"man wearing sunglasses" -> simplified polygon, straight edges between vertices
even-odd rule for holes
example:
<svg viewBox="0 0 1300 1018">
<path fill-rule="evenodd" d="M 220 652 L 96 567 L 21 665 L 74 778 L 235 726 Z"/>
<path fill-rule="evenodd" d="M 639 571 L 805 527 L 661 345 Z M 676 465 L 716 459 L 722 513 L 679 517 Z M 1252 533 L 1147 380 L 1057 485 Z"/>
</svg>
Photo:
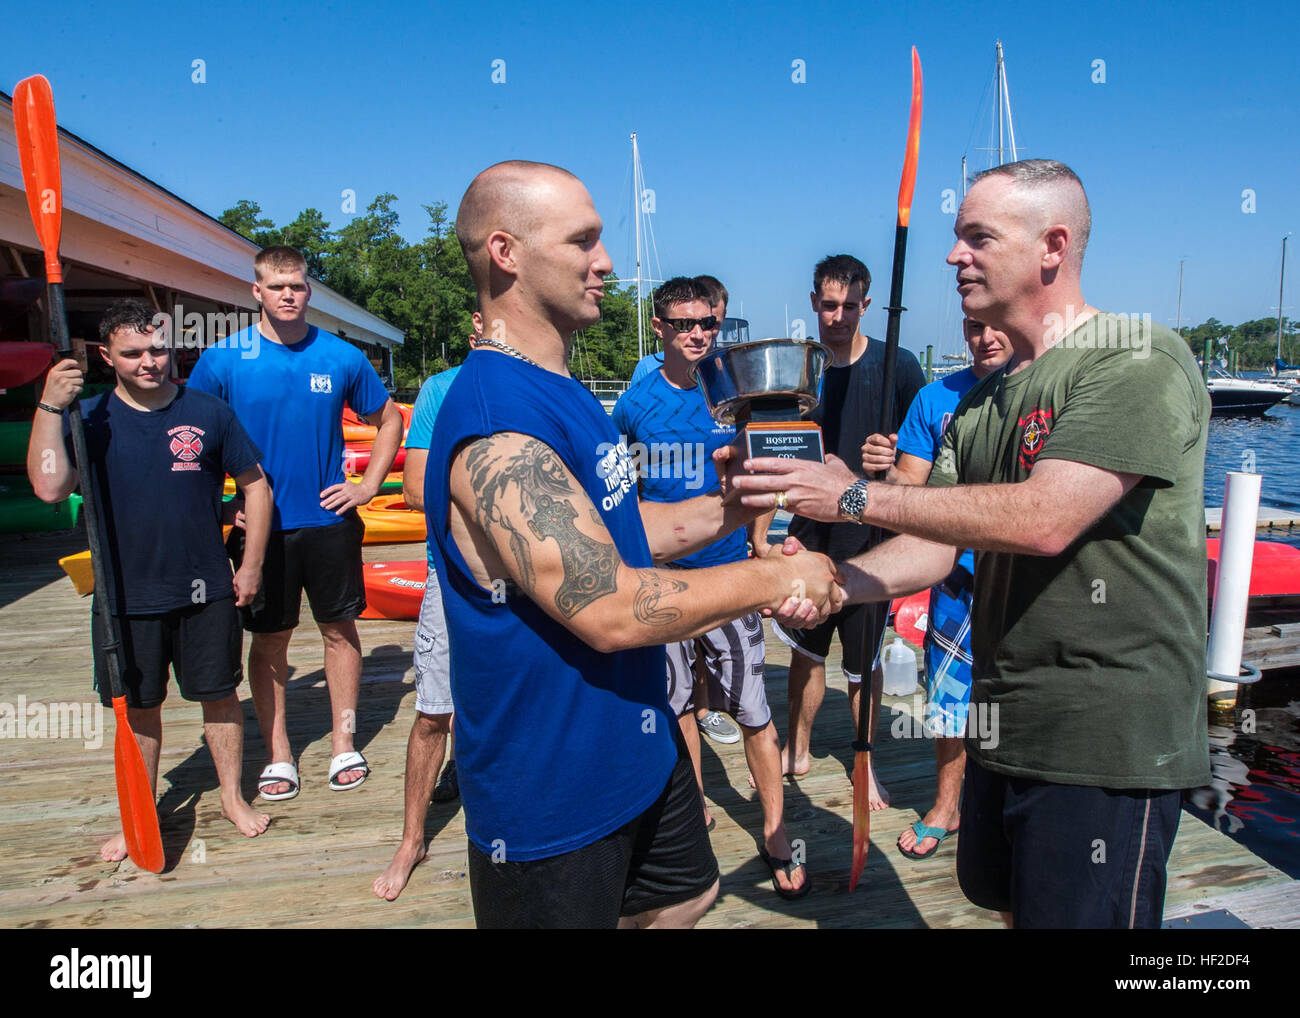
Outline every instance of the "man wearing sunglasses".
<svg viewBox="0 0 1300 1018">
<path fill-rule="evenodd" d="M 704 330 L 711 348 L 716 342 L 727 314 L 729 294 L 725 286 L 713 275 L 698 275 L 692 280 L 704 292 L 715 322 Z M 659 370 L 664 362 L 664 351 L 660 350 L 646 355 L 638 363 L 632 375 L 630 384 L 634 385 L 646 376 Z M 734 738 L 726 741 L 734 742 Z"/>
<path fill-rule="evenodd" d="M 711 295 L 698 278 L 675 277 L 654 291 L 652 327 L 664 346 L 664 366 L 633 385 L 614 406 L 613 421 L 638 466 L 639 492 L 644 501 L 675 504 L 700 495 L 714 485 L 709 468 L 713 451 L 734 441 L 735 428 L 714 421 L 692 374 L 693 366 L 709 353 L 720 322 L 711 305 Z M 783 822 L 783 791 L 778 742 L 763 682 L 764 634 L 760 615 L 752 612 L 693 639 L 667 644 L 668 703 L 677 717 L 703 795 L 697 710 L 728 711 L 740 724 L 748 764 L 764 810 L 764 831 L 761 852 L 772 870 L 774 890 L 784 897 L 802 897 L 810 888 L 806 870 L 793 859 Z M 705 548 L 671 562 L 670 569 L 693 570 L 747 559 L 746 532 L 742 526 Z M 703 673 L 703 691 L 697 696 L 696 668 Z M 705 804 L 704 821 L 711 830 L 715 824 Z"/>
</svg>

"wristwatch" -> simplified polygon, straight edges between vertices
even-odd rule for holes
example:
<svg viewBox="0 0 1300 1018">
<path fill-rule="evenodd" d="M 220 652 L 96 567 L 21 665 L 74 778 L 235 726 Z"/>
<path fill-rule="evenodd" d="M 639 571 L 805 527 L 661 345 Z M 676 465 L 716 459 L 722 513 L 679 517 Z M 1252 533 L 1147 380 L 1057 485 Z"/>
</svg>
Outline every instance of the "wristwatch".
<svg viewBox="0 0 1300 1018">
<path fill-rule="evenodd" d="M 838 506 L 841 517 L 845 520 L 861 524 L 861 515 L 867 505 L 868 499 L 867 492 L 868 482 L 864 479 L 859 479 L 849 486 L 841 496 L 838 502 Z"/>
</svg>

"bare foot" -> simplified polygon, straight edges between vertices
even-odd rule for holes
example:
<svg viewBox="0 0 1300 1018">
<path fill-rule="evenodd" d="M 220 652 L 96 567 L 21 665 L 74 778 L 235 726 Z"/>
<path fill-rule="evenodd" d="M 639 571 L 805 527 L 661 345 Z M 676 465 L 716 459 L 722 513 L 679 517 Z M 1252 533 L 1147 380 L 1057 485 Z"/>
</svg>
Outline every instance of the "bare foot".
<svg viewBox="0 0 1300 1018">
<path fill-rule="evenodd" d="M 230 820 L 242 834 L 250 838 L 256 837 L 265 831 L 271 819 L 269 815 L 255 810 L 250 805 L 236 796 L 228 804 L 223 797 L 222 810 L 222 816 Z"/>
<path fill-rule="evenodd" d="M 410 846 L 404 842 L 399 847 L 388 867 L 373 882 L 372 889 L 378 897 L 391 901 L 397 898 L 406 885 L 413 870 L 425 857 L 426 849 L 422 843 L 416 846 Z"/>
<path fill-rule="evenodd" d="M 101 858 L 107 862 L 119 862 L 128 856 L 124 835 L 119 831 L 115 836 L 111 838 L 102 845 L 100 851 Z"/>
<path fill-rule="evenodd" d="M 773 876 L 782 890 L 794 892 L 800 890 L 808 879 L 807 868 L 800 859 L 797 865 L 788 875 L 779 868 L 772 870 Z M 764 847 L 772 859 L 792 859 L 792 850 L 783 827 L 765 838 Z"/>
<path fill-rule="evenodd" d="M 793 768 L 790 763 L 790 754 L 788 744 L 781 749 L 781 759 L 782 775 L 787 776 L 798 777 L 808 773 L 811 766 L 811 759 L 810 754 L 805 754 L 795 759 Z"/>
<path fill-rule="evenodd" d="M 366 771 L 359 769 L 352 769 L 340 772 L 334 779 L 335 783 L 341 785 L 350 785 L 359 781 L 366 776 Z"/>
<path fill-rule="evenodd" d="M 874 769 L 868 764 L 872 782 L 872 786 L 869 795 L 869 808 L 873 811 L 882 810 L 888 807 L 890 803 L 890 798 L 887 792 L 877 779 Z"/>
<path fill-rule="evenodd" d="M 907 853 L 924 854 L 937 847 L 938 838 L 930 837 L 920 839 L 919 844 L 914 829 L 909 825 L 898 837 L 898 847 Z M 957 829 L 959 824 L 959 813 L 955 811 L 948 813 L 933 808 L 920 820 L 923 826 L 937 828 L 947 831 Z"/>
</svg>

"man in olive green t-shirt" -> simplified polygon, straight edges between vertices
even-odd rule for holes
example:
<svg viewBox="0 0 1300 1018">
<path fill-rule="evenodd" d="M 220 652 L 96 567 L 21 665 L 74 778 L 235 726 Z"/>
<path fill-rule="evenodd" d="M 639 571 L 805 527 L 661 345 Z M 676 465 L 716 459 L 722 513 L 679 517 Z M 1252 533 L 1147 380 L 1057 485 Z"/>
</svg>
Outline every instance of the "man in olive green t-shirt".
<svg viewBox="0 0 1300 1018">
<path fill-rule="evenodd" d="M 1187 343 L 1145 317 L 1104 314 L 1084 303 L 1079 280 L 1091 219 L 1082 185 L 1068 166 L 1028 159 L 977 176 L 959 211 L 951 254 L 964 312 L 1008 334 L 1014 353 L 1007 366 L 982 380 L 959 404 L 926 488 L 866 484 L 832 456 L 825 465 L 762 459 L 744 465 L 763 474 L 730 478 L 747 505 L 771 506 L 781 490 L 791 511 L 817 519 L 853 518 L 903 535 L 846 564 L 849 602 L 874 601 L 922 589 L 949 573 L 962 546 L 976 548 L 971 715 L 958 873 L 965 894 L 978 905 L 1008 913 L 1017 927 L 1158 927 L 1162 917 L 1166 864 L 1178 823 L 1182 789 L 1209 782 L 1204 651 L 1206 608 L 1203 472 L 1210 403 Z"/>
</svg>

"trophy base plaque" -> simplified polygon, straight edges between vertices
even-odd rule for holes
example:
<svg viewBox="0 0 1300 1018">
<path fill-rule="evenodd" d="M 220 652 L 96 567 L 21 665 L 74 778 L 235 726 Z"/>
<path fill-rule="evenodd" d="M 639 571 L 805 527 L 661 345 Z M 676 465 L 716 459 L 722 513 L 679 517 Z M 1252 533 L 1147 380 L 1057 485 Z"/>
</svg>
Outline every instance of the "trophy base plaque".
<svg viewBox="0 0 1300 1018">
<path fill-rule="evenodd" d="M 737 444 L 746 458 L 771 457 L 800 459 L 824 462 L 824 453 L 821 429 L 815 422 L 800 419 L 800 407 L 792 400 L 777 397 L 759 396 L 753 399 L 748 408 L 748 420 L 738 424 Z"/>
</svg>

